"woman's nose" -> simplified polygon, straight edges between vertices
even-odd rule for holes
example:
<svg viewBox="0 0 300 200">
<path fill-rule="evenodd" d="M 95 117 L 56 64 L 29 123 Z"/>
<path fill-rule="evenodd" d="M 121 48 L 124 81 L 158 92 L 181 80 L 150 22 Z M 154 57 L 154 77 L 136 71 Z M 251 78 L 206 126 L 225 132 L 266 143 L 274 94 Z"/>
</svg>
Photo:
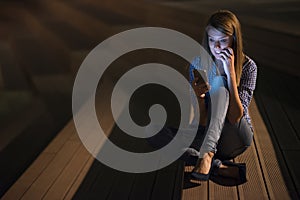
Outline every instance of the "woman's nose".
<svg viewBox="0 0 300 200">
<path fill-rule="evenodd" d="M 220 42 L 218 41 L 217 40 L 214 44 L 215 49 L 216 48 L 220 48 Z"/>
</svg>

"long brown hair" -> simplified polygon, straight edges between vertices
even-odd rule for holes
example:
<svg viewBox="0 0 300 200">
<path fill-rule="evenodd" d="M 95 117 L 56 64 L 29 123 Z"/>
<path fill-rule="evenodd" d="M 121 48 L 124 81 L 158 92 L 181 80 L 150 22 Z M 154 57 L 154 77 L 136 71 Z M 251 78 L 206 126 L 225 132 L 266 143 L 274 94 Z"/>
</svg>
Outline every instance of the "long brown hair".
<svg viewBox="0 0 300 200">
<path fill-rule="evenodd" d="M 232 36 L 233 36 L 232 48 L 233 48 L 235 60 L 234 59 L 236 77 L 237 85 L 239 85 L 241 75 L 242 71 L 242 67 L 244 60 L 243 48 L 242 39 L 241 26 L 238 19 L 237 18 L 233 13 L 227 10 L 220 10 L 212 14 L 207 23 L 206 27 L 211 26 L 215 28 L 219 31 L 227 35 Z M 207 51 L 212 57 L 212 54 L 209 47 L 207 31 L 205 30 L 204 36 L 203 39 L 202 44 Z"/>
</svg>

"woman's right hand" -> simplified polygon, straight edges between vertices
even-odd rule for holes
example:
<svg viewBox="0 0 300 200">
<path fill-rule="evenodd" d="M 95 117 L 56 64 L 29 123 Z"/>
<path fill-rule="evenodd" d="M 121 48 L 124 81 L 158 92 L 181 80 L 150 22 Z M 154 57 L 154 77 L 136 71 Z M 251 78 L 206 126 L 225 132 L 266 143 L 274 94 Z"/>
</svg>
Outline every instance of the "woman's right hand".
<svg viewBox="0 0 300 200">
<path fill-rule="evenodd" d="M 209 91 L 210 90 L 210 86 L 208 82 L 206 82 L 198 83 L 199 78 L 197 77 L 196 76 L 192 83 L 192 86 L 197 97 L 203 99 L 205 98 L 205 93 Z"/>
</svg>

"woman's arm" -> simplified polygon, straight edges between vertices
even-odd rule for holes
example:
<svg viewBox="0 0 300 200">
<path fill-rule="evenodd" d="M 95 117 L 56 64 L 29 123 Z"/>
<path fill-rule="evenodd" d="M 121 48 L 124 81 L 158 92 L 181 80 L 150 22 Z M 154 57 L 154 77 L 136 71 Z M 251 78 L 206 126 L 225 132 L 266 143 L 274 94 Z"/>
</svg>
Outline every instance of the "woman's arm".
<svg viewBox="0 0 300 200">
<path fill-rule="evenodd" d="M 240 121 L 240 120 L 243 115 L 243 108 L 242 104 L 240 100 L 238 91 L 236 81 L 235 71 L 233 70 L 227 78 L 228 78 L 228 87 L 230 95 L 229 104 L 227 115 L 227 117 L 230 123 L 233 124 L 234 124 Z"/>
<path fill-rule="evenodd" d="M 230 123 L 232 124 L 236 123 L 240 120 L 243 115 L 243 108 L 239 95 L 236 80 L 236 76 L 234 64 L 234 54 L 232 49 L 228 47 L 222 51 L 222 61 L 225 73 L 226 73 L 227 77 L 228 87 L 230 95 L 229 105 L 227 113 L 227 117 Z"/>
<path fill-rule="evenodd" d="M 208 83 L 198 83 L 199 77 L 194 77 L 194 73 L 193 72 L 195 68 L 194 65 L 197 65 L 199 62 L 196 58 L 193 62 L 193 64 L 189 65 L 189 80 L 195 94 L 197 98 L 200 114 L 199 124 L 203 126 L 206 126 L 207 118 L 207 109 L 205 101 L 205 93 L 209 91 L 210 87 Z"/>
<path fill-rule="evenodd" d="M 195 78 L 192 82 L 192 86 L 197 97 L 199 107 L 200 115 L 199 124 L 203 126 L 206 126 L 207 120 L 207 110 L 205 102 L 205 93 L 209 91 L 210 87 L 208 83 L 197 84 L 197 78 Z"/>
<path fill-rule="evenodd" d="M 248 108 L 253 96 L 254 91 L 256 86 L 257 72 L 257 66 L 255 62 L 251 59 L 248 57 L 247 56 L 247 61 L 244 65 L 243 68 L 243 72 L 241 76 L 239 88 L 238 86 L 239 96 L 239 97 L 243 106 L 244 115 L 248 115 Z"/>
</svg>

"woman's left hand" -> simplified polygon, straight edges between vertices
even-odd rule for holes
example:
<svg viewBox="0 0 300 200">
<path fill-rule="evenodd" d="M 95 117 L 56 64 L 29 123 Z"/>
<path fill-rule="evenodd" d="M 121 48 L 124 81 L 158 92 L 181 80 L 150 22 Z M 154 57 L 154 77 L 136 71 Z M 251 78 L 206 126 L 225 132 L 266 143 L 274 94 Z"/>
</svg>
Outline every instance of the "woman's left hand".
<svg viewBox="0 0 300 200">
<path fill-rule="evenodd" d="M 232 48 L 228 47 L 223 49 L 222 48 L 221 54 L 220 52 L 221 56 L 220 58 L 223 64 L 224 70 L 228 78 L 229 77 L 234 73 L 235 73 L 234 62 L 234 53 Z"/>
</svg>

